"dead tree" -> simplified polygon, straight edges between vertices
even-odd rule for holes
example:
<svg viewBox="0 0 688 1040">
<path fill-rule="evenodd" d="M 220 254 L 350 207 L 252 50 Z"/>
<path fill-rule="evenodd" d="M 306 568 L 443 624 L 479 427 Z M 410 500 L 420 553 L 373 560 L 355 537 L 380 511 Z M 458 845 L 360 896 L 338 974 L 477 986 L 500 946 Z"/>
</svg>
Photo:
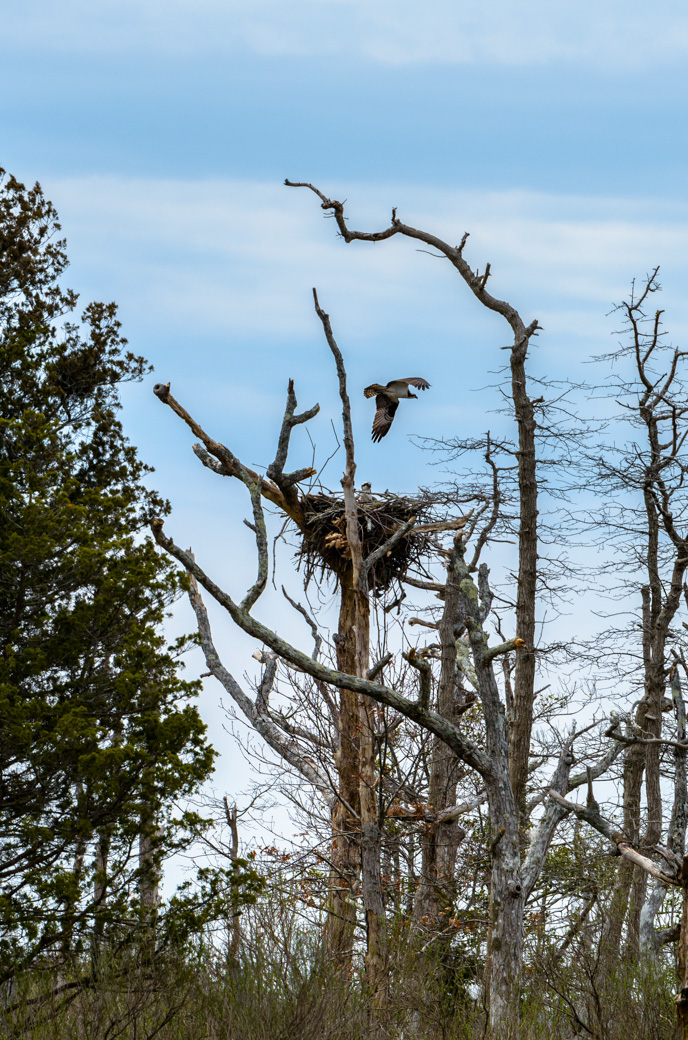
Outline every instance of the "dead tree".
<svg viewBox="0 0 688 1040">
<path fill-rule="evenodd" d="M 259 556 L 257 579 L 240 605 L 249 612 L 266 586 L 269 565 L 267 531 L 260 499 L 265 498 L 295 524 L 301 539 L 301 555 L 308 570 L 317 566 L 335 578 L 339 588 L 340 606 L 338 631 L 334 638 L 338 672 L 363 678 L 369 674 L 370 595 L 384 590 L 423 555 L 429 534 L 462 526 L 461 517 L 422 524 L 428 504 L 424 497 L 387 499 L 359 505 L 354 494 L 354 447 L 344 365 L 327 316 L 314 298 L 336 364 L 340 388 L 346 460 L 342 497 L 321 493 L 299 493 L 297 485 L 312 475 L 310 467 L 285 474 L 291 428 L 315 415 L 318 407 L 296 416 L 296 399 L 291 381 L 276 457 L 263 478 L 244 466 L 227 447 L 213 440 L 171 394 L 169 386 L 156 385 L 155 394 L 184 421 L 203 443 L 193 446 L 196 454 L 214 473 L 239 478 L 250 492 L 253 508 L 253 524 Z M 310 756 L 304 755 L 295 731 L 269 705 L 277 670 L 276 656 L 268 657 L 255 700 L 249 697 L 223 664 L 213 642 L 208 616 L 193 569 L 190 573 L 190 592 L 209 672 L 218 678 L 257 733 L 329 802 L 332 816 L 331 885 L 328 918 L 328 948 L 344 965 L 349 962 L 353 949 L 356 918 L 356 891 L 360 877 L 366 921 L 368 974 L 375 988 L 383 977 L 384 911 L 380 874 L 380 828 L 377 797 L 376 750 L 370 702 L 358 689 L 341 686 L 337 712 L 338 744 L 334 758 L 338 780 L 334 790 L 329 777 Z M 371 672 L 379 674 L 380 663 Z"/>
<path fill-rule="evenodd" d="M 677 703 L 666 696 L 667 680 L 672 664 L 671 651 L 679 648 L 682 639 L 673 626 L 682 602 L 688 564 L 688 534 L 684 485 L 688 472 L 688 459 L 683 448 L 688 435 L 686 389 L 680 370 L 686 354 L 663 344 L 662 311 L 646 314 L 647 305 L 659 287 L 656 268 L 637 291 L 617 308 L 625 319 L 621 333 L 627 342 L 607 359 L 622 367 L 609 388 L 624 410 L 623 419 L 632 426 L 629 443 L 597 453 L 594 484 L 601 508 L 592 525 L 606 529 L 618 545 L 626 586 L 638 603 L 639 626 L 616 634 L 622 645 L 613 658 L 620 661 L 636 652 L 641 662 L 634 677 L 641 689 L 632 717 L 632 732 L 648 740 L 632 740 L 625 744 L 623 778 L 623 830 L 629 843 L 643 851 L 654 848 L 661 840 L 663 825 L 660 754 L 663 723 Z M 620 862 L 603 941 L 608 971 L 612 969 L 622 945 L 623 928 L 626 924 L 627 950 L 634 956 L 641 945 L 641 918 L 644 946 L 650 942 L 655 914 L 660 905 L 659 888 L 647 896 L 647 872 L 626 856 Z M 645 826 L 641 825 L 643 781 L 647 797 Z M 631 374 L 625 374 L 624 364 L 631 364 Z"/>
<path fill-rule="evenodd" d="M 682 915 L 678 929 L 679 951 L 678 961 L 679 991 L 676 997 L 678 1031 L 681 1040 L 688 1040 L 688 858 L 685 854 L 686 800 L 685 752 L 688 748 L 685 739 L 676 741 L 662 741 L 655 738 L 644 738 L 621 733 L 614 724 L 609 731 L 610 735 L 632 746 L 656 747 L 660 744 L 673 744 L 682 758 L 676 772 L 672 818 L 667 846 L 656 843 L 651 847 L 644 845 L 642 852 L 604 816 L 594 796 L 591 773 L 588 778 L 586 805 L 573 802 L 554 790 L 550 790 L 551 801 L 565 811 L 573 813 L 606 838 L 623 860 L 655 880 L 655 893 L 662 897 L 671 886 L 682 890 Z M 679 732 L 685 738 L 685 709 L 678 677 L 678 668 L 673 668 L 672 683 L 679 719 Z M 671 941 L 674 930 L 670 929 L 670 934 L 662 938 Z M 653 935 L 653 942 L 659 938 Z"/>
<path fill-rule="evenodd" d="M 524 649 L 520 635 L 491 646 L 486 626 L 493 604 L 487 567 L 476 563 L 465 558 L 465 545 L 459 531 L 447 558 L 456 606 L 453 635 L 460 624 L 467 632 L 476 684 L 485 721 L 484 746 L 479 746 L 462 732 L 460 719 L 453 720 L 430 708 L 430 678 L 427 669 L 418 664 L 418 696 L 413 699 L 367 675 L 368 592 L 377 566 L 384 568 L 374 580 L 382 580 L 395 550 L 408 552 L 423 525 L 414 525 L 415 509 L 383 538 L 375 524 L 370 524 L 378 545 L 364 549 L 353 488 L 353 439 L 343 482 L 344 503 L 338 507 L 337 525 L 319 545 L 322 557 L 336 548 L 345 558 L 355 631 L 348 630 L 353 666 L 346 671 L 332 668 L 295 647 L 253 616 L 252 609 L 266 583 L 269 562 L 261 495 L 276 503 L 306 531 L 313 516 L 307 494 L 285 501 L 281 488 L 246 470 L 225 447 L 211 440 L 171 396 L 169 387 L 157 387 L 156 393 L 202 437 L 207 451 L 196 451 L 212 468 L 241 478 L 251 493 L 258 558 L 258 579 L 240 604 L 222 590 L 192 556 L 164 534 L 162 521 L 153 523 L 154 537 L 229 614 L 238 626 L 264 644 L 285 663 L 321 682 L 358 698 L 360 728 L 359 800 L 371 791 L 370 756 L 365 747 L 366 729 L 370 724 L 369 702 L 377 701 L 420 725 L 446 744 L 456 760 L 479 775 L 489 805 L 491 828 L 491 939 L 487 973 L 490 1029 L 493 1037 L 516 1038 L 519 1028 L 519 988 L 525 903 L 538 878 L 557 825 L 567 811 L 552 801 L 542 814 L 525 857 L 521 858 L 520 816 L 510 769 L 511 751 L 504 710 L 494 669 L 501 656 Z M 370 858 L 364 862 L 364 906 L 368 925 L 370 978 L 379 982 L 385 914 L 379 895 L 379 838 L 373 826 L 364 834 L 370 810 L 360 805 L 362 855 Z M 585 781 L 585 775 L 570 776 L 575 732 L 565 738 L 549 785 L 560 794 Z M 319 312 L 342 379 L 343 370 L 324 314 Z M 220 676 L 220 665 L 213 647 L 205 652 L 211 671 Z M 608 768 L 609 756 L 594 766 L 595 777 Z M 342 391 L 343 410 L 347 412 L 346 394 Z"/>
<path fill-rule="evenodd" d="M 369 573 L 376 560 L 387 554 L 413 527 L 413 516 L 372 553 L 365 557 L 359 527 L 358 506 L 354 491 L 356 467 L 350 408 L 343 358 L 333 335 L 329 317 L 321 308 L 314 289 L 314 303 L 336 365 L 342 409 L 342 421 L 346 463 L 342 483 L 344 507 L 344 524 L 347 552 L 350 562 L 340 579 L 343 591 L 342 608 L 346 605 L 346 616 L 340 619 L 340 634 L 347 652 L 343 670 L 360 678 L 367 677 L 369 665 L 370 630 Z M 358 778 L 358 804 L 360 816 L 360 846 L 363 901 L 366 920 L 366 966 L 369 983 L 375 993 L 379 993 L 384 978 L 385 914 L 381 877 L 381 836 L 377 810 L 375 729 L 370 698 L 346 689 L 340 709 L 340 719 L 349 727 L 354 716 L 353 703 L 357 712 L 358 760 L 352 779 Z M 340 730 L 340 770 L 344 753 Z"/>
<path fill-rule="evenodd" d="M 225 814 L 230 836 L 229 855 L 232 864 L 236 864 L 239 856 L 238 812 L 236 804 L 230 808 L 226 795 L 223 800 Z M 228 960 L 231 964 L 236 964 L 241 946 L 241 932 L 240 911 L 238 907 L 233 904 L 231 920 L 229 921 Z"/>
<path fill-rule="evenodd" d="M 686 711 L 679 674 L 679 667 L 688 675 L 688 669 L 684 655 L 676 659 L 670 671 L 671 700 L 676 719 L 675 741 L 666 748 L 672 752 L 674 763 L 674 776 L 672 808 L 665 839 L 665 847 L 672 857 L 684 858 L 688 817 L 688 791 L 686 771 L 686 755 L 688 748 L 686 729 Z M 667 886 L 661 881 L 656 881 L 647 895 L 640 914 L 639 935 L 641 949 L 655 956 L 662 942 L 670 941 L 674 936 L 674 930 L 660 932 L 655 927 L 655 919 L 667 893 Z M 684 934 L 681 955 L 683 959 L 683 971 L 681 977 L 682 989 L 688 984 L 686 976 L 686 960 L 688 936 Z M 685 1005 L 688 995 L 684 993 L 682 998 Z M 652 745 L 658 751 L 662 745 Z"/>
<path fill-rule="evenodd" d="M 519 504 L 518 567 L 516 598 L 516 635 L 521 640 L 516 651 L 516 665 L 513 684 L 513 722 L 509 731 L 510 754 L 510 772 L 516 803 L 522 812 L 524 808 L 534 701 L 538 525 L 538 496 L 536 462 L 536 423 L 533 403 L 528 393 L 526 363 L 530 341 L 540 328 L 536 319 L 526 326 L 517 310 L 509 303 L 491 295 L 485 287 L 491 272 L 489 262 L 482 272 L 473 270 L 464 258 L 463 251 L 469 235 L 465 233 L 459 246 L 452 246 L 434 234 L 410 226 L 399 220 L 394 209 L 390 226 L 380 232 L 358 232 L 348 228 L 342 203 L 329 198 L 311 183 L 286 181 L 287 186 L 309 188 L 321 201 L 322 210 L 333 213 L 340 235 L 347 244 L 355 241 L 380 242 L 398 235 L 421 241 L 436 250 L 449 261 L 479 302 L 489 310 L 500 314 L 507 322 L 514 337 L 510 351 L 511 386 L 514 418 L 517 425 L 517 452 Z"/>
<path fill-rule="evenodd" d="M 430 930 L 441 930 L 453 913 L 457 892 L 456 861 L 458 849 L 466 834 L 459 823 L 462 813 L 457 810 L 457 784 L 464 767 L 444 741 L 435 738 L 431 752 L 428 782 L 428 817 L 421 840 L 422 859 L 418 891 L 414 903 L 414 919 L 418 927 Z M 436 703 L 438 713 L 456 724 L 477 699 L 477 682 L 474 670 L 468 662 L 469 649 L 466 640 L 466 625 L 459 608 L 460 598 L 459 577 L 451 554 L 446 564 L 446 582 L 433 587 L 442 602 L 441 614 L 435 625 L 439 642 L 438 650 L 440 669 L 437 685 Z M 488 434 L 485 456 L 492 479 L 491 495 L 480 502 L 464 528 L 463 541 L 473 546 L 468 568 L 472 574 L 476 571 L 482 550 L 498 522 L 502 506 L 502 496 L 490 439 Z M 421 671 L 425 663 L 415 655 L 409 662 Z M 417 586 L 425 584 L 407 576 L 404 581 Z"/>
</svg>

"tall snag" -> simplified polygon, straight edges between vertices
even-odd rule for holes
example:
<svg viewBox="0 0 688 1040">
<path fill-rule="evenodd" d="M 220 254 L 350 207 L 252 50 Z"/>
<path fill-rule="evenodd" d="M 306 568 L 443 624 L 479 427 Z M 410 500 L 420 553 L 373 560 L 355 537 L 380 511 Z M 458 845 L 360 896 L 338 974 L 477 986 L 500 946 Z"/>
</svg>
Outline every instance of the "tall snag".
<svg viewBox="0 0 688 1040">
<path fill-rule="evenodd" d="M 538 540 L 537 518 L 538 514 L 536 468 L 536 426 L 533 403 L 528 393 L 525 365 L 530 341 L 540 327 L 536 319 L 526 326 L 517 310 L 510 304 L 491 295 L 486 289 L 491 267 L 488 262 L 483 272 L 473 271 L 462 255 L 469 235 L 465 233 L 459 246 L 452 246 L 433 234 L 410 226 L 399 220 L 393 208 L 391 226 L 377 233 L 352 231 L 347 224 L 342 203 L 328 198 L 311 183 L 285 180 L 287 186 L 308 188 L 319 197 L 323 211 L 332 211 L 340 234 L 347 244 L 355 241 L 380 242 L 398 234 L 420 241 L 438 250 L 453 266 L 481 304 L 489 310 L 499 313 L 508 323 L 513 333 L 510 361 L 513 413 L 518 432 L 517 464 L 519 497 L 518 576 L 516 599 L 516 620 L 517 636 L 521 641 L 517 650 L 513 697 L 513 721 L 509 732 L 510 772 L 516 803 L 522 812 L 525 808 L 525 795 L 533 715 L 535 668 L 535 632 Z"/>
<path fill-rule="evenodd" d="M 369 984 L 377 996 L 384 976 L 383 960 L 384 956 L 385 911 L 382 890 L 380 860 L 381 842 L 376 791 L 376 752 L 373 721 L 369 699 L 360 693 L 357 699 L 359 750 L 358 775 L 359 784 L 358 799 L 360 822 L 361 871 L 364 910 L 366 919 L 366 965 Z M 336 364 L 341 402 L 346 465 L 342 481 L 346 540 L 350 565 L 340 580 L 351 584 L 347 590 L 352 624 L 348 641 L 353 651 L 350 673 L 362 678 L 367 675 L 369 663 L 370 613 L 368 578 L 369 563 L 364 558 L 354 486 L 356 468 L 350 408 L 343 358 L 332 333 L 329 317 L 321 308 L 314 288 L 315 306 Z M 347 708 L 354 700 L 346 690 Z"/>
<path fill-rule="evenodd" d="M 468 739 L 457 716 L 432 709 L 432 674 L 420 655 L 406 655 L 418 674 L 417 696 L 408 697 L 377 679 L 377 665 L 368 671 L 369 596 L 372 586 L 380 587 L 398 553 L 410 555 L 423 528 L 411 510 L 387 531 L 354 495 L 355 464 L 343 365 L 326 316 L 315 302 L 338 368 L 347 442 L 347 465 L 343 480 L 344 502 L 294 492 L 288 501 L 274 472 L 271 483 L 243 468 L 227 449 L 210 440 L 170 397 L 168 387 L 155 390 L 204 438 L 206 463 L 217 471 L 240 477 L 251 491 L 260 575 L 266 575 L 268 562 L 261 494 L 294 520 L 303 536 L 315 522 L 324 538 L 304 537 L 304 546 L 318 555 L 330 573 L 338 574 L 343 558 L 346 602 L 343 618 L 354 625 L 339 636 L 348 640 L 339 651 L 338 664 L 346 663 L 348 671 L 330 668 L 315 655 L 309 656 L 253 616 L 251 609 L 261 590 L 238 603 L 186 552 L 164 533 L 162 521 L 153 525 L 157 542 L 186 568 L 243 631 L 263 642 L 283 663 L 308 675 L 323 689 L 332 685 L 349 698 L 348 717 L 352 719 L 354 698 L 358 705 L 359 770 L 358 809 L 349 803 L 344 808 L 360 821 L 363 894 L 368 932 L 368 976 L 382 996 L 384 917 L 379 874 L 379 821 L 375 815 L 373 732 L 369 701 L 380 703 L 419 725 L 448 747 L 447 765 L 460 764 L 478 775 L 490 809 L 491 896 L 490 947 L 486 971 L 489 1037 L 516 1040 L 520 1032 L 520 989 L 525 904 L 540 875 L 556 828 L 569 809 L 553 800 L 544 806 L 523 858 L 521 816 L 532 725 L 532 671 L 537 539 L 537 502 L 535 484 L 535 424 L 525 382 L 527 347 L 539 324 L 525 325 L 513 307 L 485 292 L 489 266 L 482 275 L 472 271 L 462 256 L 467 234 L 458 248 L 399 222 L 394 213 L 391 228 L 374 235 L 348 231 L 341 206 L 307 184 L 334 213 L 344 240 L 378 241 L 399 233 L 433 246 L 449 259 L 482 305 L 504 316 L 513 331 L 512 374 L 515 418 L 519 426 L 518 469 L 521 507 L 519 530 L 520 588 L 514 637 L 491 646 L 488 633 L 493 601 L 487 566 L 478 561 L 485 542 L 479 540 L 473 557 L 466 561 L 466 545 L 459 531 L 449 552 L 443 550 L 451 572 L 443 594 L 451 596 L 445 621 L 443 670 L 446 694 L 453 690 L 458 632 L 466 631 L 485 728 L 479 742 Z M 520 653 L 519 717 L 509 731 L 495 671 L 497 660 L 515 652 Z M 548 785 L 559 796 L 586 781 L 586 772 L 570 775 L 576 732 L 559 737 L 559 751 Z M 614 749 L 587 770 L 591 778 L 603 774 L 618 751 Z M 207 639 L 203 642 L 211 672 L 223 678 Z M 414 500 L 394 499 L 397 514 L 405 501 L 415 509 Z M 258 712 L 258 703 L 248 702 L 247 711 Z M 236 682 L 224 677 L 228 690 Z M 330 563 L 334 551 L 340 563 Z"/>
<path fill-rule="evenodd" d="M 607 358 L 616 366 L 610 386 L 614 398 L 624 409 L 623 418 L 630 428 L 628 441 L 594 459 L 594 478 L 600 506 L 593 525 L 604 528 L 619 544 L 620 569 L 625 573 L 624 583 L 637 605 L 633 630 L 617 632 L 620 658 L 629 653 L 629 646 L 638 645 L 637 685 L 642 689 L 629 720 L 629 736 L 648 738 L 650 743 L 633 739 L 626 742 L 623 773 L 623 831 L 629 842 L 644 851 L 654 848 L 661 840 L 663 814 L 660 760 L 664 719 L 670 717 L 673 702 L 665 696 L 672 651 L 682 643 L 676 627 L 688 566 L 688 532 L 685 526 L 685 483 L 688 467 L 684 446 L 688 433 L 685 383 L 681 371 L 686 354 L 663 343 L 662 311 L 645 312 L 652 295 L 660 289 L 655 268 L 643 285 L 617 308 L 622 315 L 625 343 Z M 602 972 L 611 973 L 618 962 L 625 925 L 627 952 L 634 956 L 650 941 L 654 917 L 661 902 L 656 894 L 647 897 L 647 873 L 626 857 L 619 865 L 603 939 Z M 647 816 L 643 828 L 642 783 L 647 795 Z"/>
<path fill-rule="evenodd" d="M 239 478 L 250 491 L 259 561 L 257 579 L 241 605 L 249 613 L 265 587 L 269 568 L 267 532 L 260 498 L 273 503 L 297 528 L 301 541 L 299 553 L 308 573 L 320 568 L 339 588 L 339 628 L 334 637 L 338 672 L 364 679 L 378 675 L 386 661 L 369 668 L 370 588 L 379 593 L 397 580 L 423 552 L 427 537 L 416 523 L 427 508 L 426 499 L 392 498 L 359 505 L 354 490 L 355 469 L 354 446 L 344 364 L 327 316 L 315 299 L 316 309 L 336 363 L 341 397 L 346 464 L 341 497 L 320 491 L 298 491 L 298 485 L 314 474 L 310 467 L 284 474 L 292 428 L 316 415 L 318 406 L 297 416 L 293 380 L 289 384 L 286 407 L 276 457 L 263 478 L 243 465 L 227 447 L 213 440 L 161 383 L 155 387 L 156 396 L 182 418 L 202 443 L 193 447 L 201 462 L 217 474 Z M 198 621 L 202 645 L 210 672 L 221 681 L 249 722 L 274 750 L 322 794 L 330 806 L 332 829 L 330 856 L 330 888 L 326 930 L 328 951 L 345 967 L 353 956 L 357 893 L 360 880 L 367 932 L 367 976 L 374 992 L 382 996 L 385 918 L 380 866 L 381 830 L 379 817 L 376 731 L 371 702 L 356 689 L 340 685 L 337 709 L 336 792 L 332 792 L 327 776 L 302 749 L 282 717 L 268 703 L 276 675 L 276 661 L 268 659 L 256 698 L 252 700 L 223 665 L 212 639 L 208 616 L 191 569 L 191 599 Z M 448 526 L 455 530 L 458 522 L 453 518 Z M 444 525 L 434 523 L 433 532 Z"/>
</svg>

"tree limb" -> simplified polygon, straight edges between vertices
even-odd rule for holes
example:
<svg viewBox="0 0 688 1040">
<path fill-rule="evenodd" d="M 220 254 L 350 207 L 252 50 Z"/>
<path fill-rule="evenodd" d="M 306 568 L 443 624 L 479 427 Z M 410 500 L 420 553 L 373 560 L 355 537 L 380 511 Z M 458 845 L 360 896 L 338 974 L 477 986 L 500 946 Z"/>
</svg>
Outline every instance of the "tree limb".
<svg viewBox="0 0 688 1040">
<path fill-rule="evenodd" d="M 450 746 L 461 760 L 486 777 L 492 777 L 493 767 L 490 757 L 465 737 L 456 727 L 433 711 L 424 709 L 416 702 L 409 700 L 392 689 L 362 678 L 331 669 L 294 647 L 235 603 L 229 595 L 216 585 L 197 563 L 191 554 L 183 550 L 164 534 L 162 519 L 152 521 L 151 528 L 156 542 L 178 561 L 213 597 L 230 615 L 235 623 L 244 631 L 269 647 L 283 659 L 315 678 L 341 689 L 347 689 L 366 695 L 379 702 L 385 704 L 428 729 Z"/>
<path fill-rule="evenodd" d="M 206 449 L 219 463 L 220 467 L 211 463 L 195 445 L 194 450 L 203 463 L 216 472 L 243 480 L 242 471 L 250 481 L 258 486 L 262 495 L 295 521 L 299 527 L 303 527 L 304 517 L 300 504 L 288 502 L 279 487 L 242 464 L 227 447 L 209 436 L 203 429 L 173 396 L 169 384 L 155 384 L 153 393 L 164 403 L 168 405 L 175 414 L 179 416 L 202 442 Z"/>
</svg>

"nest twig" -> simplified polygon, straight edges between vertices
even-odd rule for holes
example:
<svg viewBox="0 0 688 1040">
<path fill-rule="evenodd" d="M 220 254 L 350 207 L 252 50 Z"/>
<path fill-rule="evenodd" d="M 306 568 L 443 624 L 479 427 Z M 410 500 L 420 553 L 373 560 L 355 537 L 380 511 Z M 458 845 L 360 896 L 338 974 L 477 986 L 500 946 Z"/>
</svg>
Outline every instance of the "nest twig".
<svg viewBox="0 0 688 1040">
<path fill-rule="evenodd" d="M 303 496 L 302 506 L 306 519 L 305 530 L 298 553 L 305 566 L 305 580 L 307 584 L 314 575 L 333 574 L 338 580 L 350 565 L 350 554 L 346 534 L 344 500 L 330 494 L 320 493 Z M 359 531 L 364 559 L 386 543 L 397 530 L 415 516 L 420 524 L 432 505 L 430 501 L 390 495 L 359 503 Z M 408 535 L 399 539 L 387 553 L 372 566 L 369 578 L 371 591 L 377 595 L 389 588 L 395 580 L 401 579 L 409 568 L 423 556 L 428 542 L 427 532 L 419 533 L 412 529 Z"/>
</svg>

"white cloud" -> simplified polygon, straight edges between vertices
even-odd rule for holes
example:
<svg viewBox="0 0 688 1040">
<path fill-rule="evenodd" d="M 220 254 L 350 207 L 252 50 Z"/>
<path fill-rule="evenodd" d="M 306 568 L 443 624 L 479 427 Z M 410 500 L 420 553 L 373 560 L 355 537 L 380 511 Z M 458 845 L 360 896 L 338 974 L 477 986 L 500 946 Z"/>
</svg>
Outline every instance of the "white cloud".
<svg viewBox="0 0 688 1040">
<path fill-rule="evenodd" d="M 302 408 L 319 400 L 323 411 L 310 426 L 321 463 L 334 445 L 329 423 L 340 416 L 331 363 L 311 307 L 310 286 L 317 284 L 349 364 L 360 479 L 371 479 L 376 489 L 433 483 L 445 474 L 408 444 L 407 433 L 449 436 L 498 428 L 500 418 L 484 411 L 498 404 L 497 394 L 470 392 L 496 380 L 487 373 L 505 360 L 498 347 L 509 340 L 502 319 L 484 313 L 447 263 L 416 252 L 416 243 L 396 239 L 377 245 L 344 245 L 311 193 L 271 184 L 237 180 L 189 181 L 89 177 L 44 181 L 44 188 L 59 210 L 73 263 L 71 282 L 87 296 L 118 299 L 133 348 L 148 355 L 153 340 L 160 374 L 204 427 L 251 465 L 265 464 L 274 455 L 286 376 L 295 376 Z M 442 191 L 401 184 L 322 185 L 323 189 L 348 197 L 353 227 L 370 230 L 385 227 L 393 204 L 403 219 L 456 242 L 470 229 L 465 255 L 473 267 L 492 262 L 491 290 L 517 305 L 526 319 L 537 316 L 546 329 L 532 350 L 532 370 L 571 374 L 572 364 L 608 347 L 611 324 L 603 315 L 627 291 L 630 278 L 661 261 L 668 277 L 668 323 L 678 341 L 688 328 L 683 294 L 688 253 L 688 206 L 670 200 L 589 198 L 518 192 Z M 207 473 L 189 450 L 193 435 L 143 387 L 130 388 L 124 423 L 146 459 L 156 465 L 155 483 L 175 506 L 167 529 L 182 545 L 190 545 L 221 584 L 237 596 L 253 580 L 255 559 L 251 538 L 241 521 L 251 510 L 242 486 Z M 412 373 L 429 377 L 433 389 L 400 412 L 395 442 L 381 446 L 370 443 L 371 404 L 359 392 L 365 380 Z M 216 640 L 239 678 L 257 645 L 229 626 L 218 609 L 212 611 Z M 310 637 L 301 622 L 285 612 L 280 597 L 268 590 L 259 615 L 307 649 Z M 214 706 L 218 689 L 209 682 L 201 704 L 215 744 L 223 748 L 222 712 Z M 218 768 L 216 783 L 221 793 L 235 791 L 243 781 L 234 749 Z M 295 466 L 310 462 L 311 450 L 302 427 L 292 455 Z M 341 473 L 341 452 L 325 476 L 334 487 Z M 182 630 L 194 627 L 188 606 L 180 604 Z"/>
<path fill-rule="evenodd" d="M 630 69 L 676 61 L 688 52 L 688 14 L 678 0 L 662 0 L 650 6 L 637 0 L 560 0 L 556 4 L 548 0 L 491 0 L 479 5 L 446 0 L 332 0 L 92 0 L 64 0 L 59 6 L 50 0 L 25 0 L 3 18 L 4 45 L 112 53 L 118 51 L 175 54 L 251 52 L 266 55 L 358 55 L 389 64 L 432 62 L 531 65 L 568 61 L 601 67 Z"/>
<path fill-rule="evenodd" d="M 143 322 L 169 321 L 181 327 L 248 338 L 274 336 L 290 342 L 313 332 L 310 287 L 317 284 L 325 301 L 336 299 L 343 310 L 338 320 L 359 336 L 377 334 L 416 319 L 427 329 L 447 331 L 456 317 L 457 277 L 446 261 L 417 254 L 415 243 L 395 239 L 382 245 L 345 244 L 336 236 L 334 222 L 323 221 L 319 201 L 307 190 L 239 180 L 182 181 L 89 177 L 50 181 L 44 186 L 59 208 L 74 259 L 89 280 L 90 294 L 123 298 Z M 364 230 L 380 229 L 388 225 L 391 204 L 398 205 L 401 218 L 457 243 L 465 229 L 472 232 L 464 252 L 472 266 L 492 265 L 491 290 L 529 311 L 585 309 L 601 313 L 628 288 L 630 279 L 661 263 L 671 281 L 684 273 L 688 251 L 688 206 L 664 201 L 591 199 L 521 192 L 438 191 L 404 185 L 348 185 L 350 225 Z M 458 307 L 470 319 L 478 312 L 464 299 Z"/>
<path fill-rule="evenodd" d="M 462 429 L 496 431 L 504 420 L 483 415 L 500 404 L 494 393 L 470 393 L 500 380 L 494 373 L 507 361 L 499 348 L 510 341 L 504 320 L 480 307 L 448 262 L 418 252 L 417 243 L 397 238 L 376 245 L 343 243 L 312 193 L 271 184 L 233 180 L 196 182 L 92 177 L 48 182 L 43 185 L 59 210 L 73 263 L 69 281 L 87 298 L 116 299 L 133 348 L 155 362 L 157 379 L 171 379 L 191 413 L 207 420 L 207 428 L 255 466 L 270 459 L 278 430 L 287 378 L 296 377 L 300 406 L 321 405 L 321 413 L 309 426 L 322 461 L 336 445 L 331 425 L 339 413 L 329 356 L 313 309 L 311 287 L 316 284 L 347 360 L 361 461 L 369 477 L 384 486 L 404 481 L 406 451 L 392 457 L 372 450 L 367 437 L 371 409 L 358 390 L 372 380 L 419 373 L 433 384 L 433 392 L 399 417 L 399 443 L 410 433 L 441 437 Z M 544 329 L 532 350 L 532 374 L 587 380 L 587 358 L 610 349 L 615 322 L 606 315 L 628 292 L 631 280 L 661 262 L 667 290 L 661 300 L 673 341 L 684 346 L 688 340 L 688 306 L 684 301 L 688 251 L 688 207 L 663 201 L 590 199 L 539 194 L 431 191 L 410 185 L 346 185 L 352 226 L 364 230 L 386 227 L 392 203 L 404 220 L 456 242 L 470 229 L 465 255 L 473 268 L 492 263 L 491 291 L 514 304 L 527 322 L 537 317 Z M 149 389 L 131 414 L 132 432 L 153 464 L 164 468 L 166 455 L 180 452 L 195 466 L 186 430 L 175 430 L 175 443 L 159 442 L 157 423 L 162 421 Z M 310 445 L 298 448 L 310 459 Z"/>
</svg>

